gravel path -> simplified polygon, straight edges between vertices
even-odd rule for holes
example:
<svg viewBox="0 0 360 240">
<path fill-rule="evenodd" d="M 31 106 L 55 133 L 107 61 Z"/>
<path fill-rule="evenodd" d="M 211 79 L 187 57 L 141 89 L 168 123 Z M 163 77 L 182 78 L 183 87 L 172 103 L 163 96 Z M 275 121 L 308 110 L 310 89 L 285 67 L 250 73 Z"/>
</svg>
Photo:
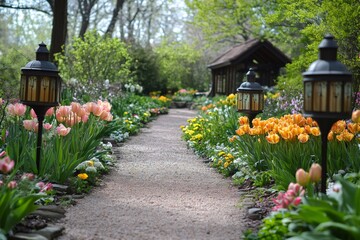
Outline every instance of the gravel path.
<svg viewBox="0 0 360 240">
<path fill-rule="evenodd" d="M 140 134 L 132 137 L 122 146 L 114 149 L 118 160 L 116 169 L 104 178 L 104 186 L 96 188 L 76 205 L 67 209 L 66 217 L 60 222 L 66 229 L 60 240 L 69 239 L 79 240 L 84 239 L 137 239 L 141 240 L 154 239 L 194 239 L 198 240 L 205 239 L 240 239 L 244 224 L 244 210 L 239 208 L 240 196 L 236 188 L 232 187 L 230 179 L 225 179 L 213 169 L 210 168 L 187 147 L 185 142 L 181 140 L 181 134 L 180 125 L 187 125 L 186 120 L 195 116 L 196 112 L 185 109 L 170 109 L 169 114 L 161 116 L 141 130 Z"/>
</svg>

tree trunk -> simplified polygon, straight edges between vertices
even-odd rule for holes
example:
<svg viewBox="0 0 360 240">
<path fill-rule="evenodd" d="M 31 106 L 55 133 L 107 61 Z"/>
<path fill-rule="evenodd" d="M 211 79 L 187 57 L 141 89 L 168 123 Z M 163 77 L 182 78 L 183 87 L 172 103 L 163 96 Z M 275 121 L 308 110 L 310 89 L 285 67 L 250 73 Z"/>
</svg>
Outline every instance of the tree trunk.
<svg viewBox="0 0 360 240">
<path fill-rule="evenodd" d="M 79 37 L 83 38 L 89 26 L 90 22 L 90 17 L 92 9 L 97 2 L 99 0 L 78 0 L 78 4 L 79 6 L 80 12 L 82 19 L 81 26 L 79 34 Z"/>
<path fill-rule="evenodd" d="M 116 21 L 117 21 L 120 10 L 123 8 L 123 3 L 124 5 L 125 0 L 117 0 L 116 3 L 116 5 L 113 11 L 113 14 L 111 20 L 105 33 L 106 36 L 110 36 L 111 37 L 114 31 Z"/>
<path fill-rule="evenodd" d="M 62 50 L 62 46 L 65 45 L 67 34 L 67 6 L 68 0 L 56 0 L 54 1 L 53 10 L 53 24 L 52 29 L 51 42 L 50 55 L 51 61 L 53 61 L 55 52 L 56 53 L 60 53 Z"/>
</svg>

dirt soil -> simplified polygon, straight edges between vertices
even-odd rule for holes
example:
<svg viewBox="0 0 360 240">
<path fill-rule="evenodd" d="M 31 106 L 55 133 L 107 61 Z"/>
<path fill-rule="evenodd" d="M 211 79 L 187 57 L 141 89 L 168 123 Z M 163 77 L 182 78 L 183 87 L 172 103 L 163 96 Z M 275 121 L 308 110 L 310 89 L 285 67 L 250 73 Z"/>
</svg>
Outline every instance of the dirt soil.
<svg viewBox="0 0 360 240">
<path fill-rule="evenodd" d="M 115 169 L 103 178 L 103 186 L 95 188 L 90 194 L 79 200 L 78 204 L 67 209 L 66 217 L 61 220 L 58 224 L 65 226 L 65 231 L 60 240 L 74 239 L 78 240 L 103 239 L 194 239 L 217 239 L 222 240 L 241 239 L 242 233 L 247 227 L 245 217 L 247 209 L 241 208 L 240 194 L 237 188 L 231 185 L 231 180 L 223 177 L 194 154 L 192 150 L 187 148 L 186 143 L 181 140 L 181 125 L 186 125 L 189 118 L 196 116 L 196 112 L 186 109 L 170 109 L 169 114 L 159 116 L 157 120 L 150 123 L 136 136 L 132 137 L 121 146 L 114 148 L 117 164 Z"/>
</svg>

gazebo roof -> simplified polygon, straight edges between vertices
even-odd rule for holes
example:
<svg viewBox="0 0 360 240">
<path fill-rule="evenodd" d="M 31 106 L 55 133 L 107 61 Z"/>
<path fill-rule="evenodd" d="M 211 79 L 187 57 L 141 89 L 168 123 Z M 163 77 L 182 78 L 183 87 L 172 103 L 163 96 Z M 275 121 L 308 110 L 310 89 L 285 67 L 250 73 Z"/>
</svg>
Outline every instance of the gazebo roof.
<svg viewBox="0 0 360 240">
<path fill-rule="evenodd" d="M 275 65 L 284 66 L 286 64 L 291 62 L 291 59 L 286 56 L 283 52 L 269 42 L 268 40 L 251 39 L 241 44 L 236 45 L 231 48 L 227 51 L 219 56 L 208 65 L 208 68 L 215 69 L 246 61 L 247 60 L 255 60 L 259 63 L 271 63 Z"/>
</svg>

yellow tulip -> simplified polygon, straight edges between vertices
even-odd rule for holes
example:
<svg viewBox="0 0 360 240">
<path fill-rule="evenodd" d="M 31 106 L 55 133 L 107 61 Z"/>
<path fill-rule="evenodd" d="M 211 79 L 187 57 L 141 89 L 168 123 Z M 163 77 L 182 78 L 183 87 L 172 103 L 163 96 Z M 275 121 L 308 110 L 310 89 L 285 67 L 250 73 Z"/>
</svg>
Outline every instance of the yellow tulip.
<svg viewBox="0 0 360 240">
<path fill-rule="evenodd" d="M 295 176 L 296 176 L 296 180 L 301 186 L 306 187 L 310 180 L 309 172 L 308 174 L 306 171 L 301 168 L 299 169 L 298 169 Z"/>
<path fill-rule="evenodd" d="M 321 175 L 322 169 L 320 165 L 316 163 L 313 163 L 309 171 L 310 181 L 316 183 L 320 181 L 321 177 Z"/>
</svg>

